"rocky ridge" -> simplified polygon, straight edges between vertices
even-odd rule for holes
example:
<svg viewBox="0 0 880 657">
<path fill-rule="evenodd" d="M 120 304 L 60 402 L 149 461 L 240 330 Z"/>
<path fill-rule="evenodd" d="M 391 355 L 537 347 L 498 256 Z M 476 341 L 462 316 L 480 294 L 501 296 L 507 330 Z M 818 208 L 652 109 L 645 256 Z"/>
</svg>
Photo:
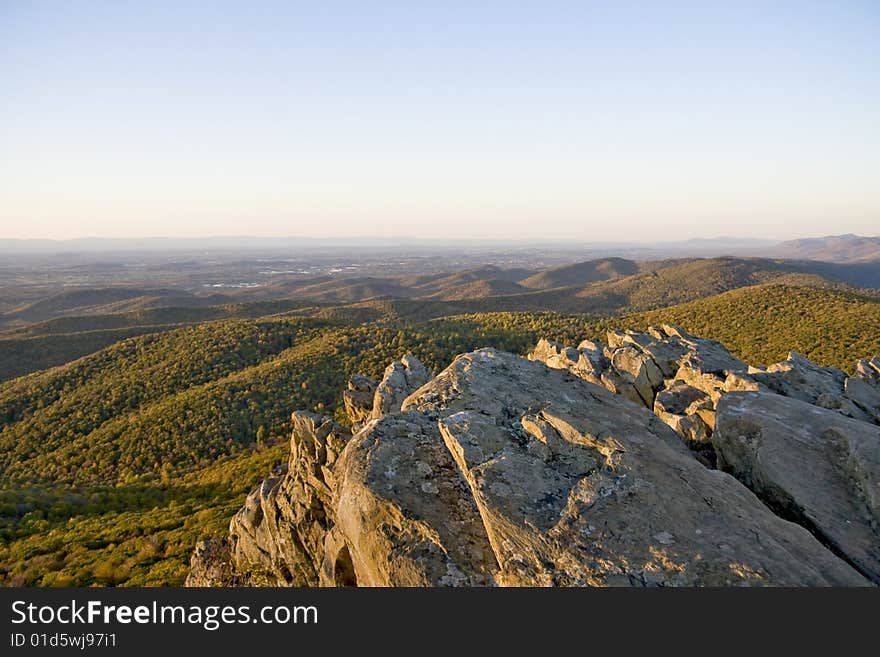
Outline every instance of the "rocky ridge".
<svg viewBox="0 0 880 657">
<path fill-rule="evenodd" d="M 869 585 L 880 581 L 880 358 L 857 362 L 854 375 L 816 365 L 794 352 L 785 362 L 763 368 L 747 366 L 719 344 L 666 325 L 645 332 L 608 332 L 607 345 L 586 341 L 572 348 L 542 339 L 527 358 L 484 348 L 461 356 L 434 378 L 412 355 L 390 364 L 380 382 L 355 374 L 342 397 L 352 428 L 311 413 L 295 412 L 287 473 L 263 481 L 233 518 L 227 538 L 197 545 L 186 585 L 409 586 L 587 586 Z"/>
</svg>

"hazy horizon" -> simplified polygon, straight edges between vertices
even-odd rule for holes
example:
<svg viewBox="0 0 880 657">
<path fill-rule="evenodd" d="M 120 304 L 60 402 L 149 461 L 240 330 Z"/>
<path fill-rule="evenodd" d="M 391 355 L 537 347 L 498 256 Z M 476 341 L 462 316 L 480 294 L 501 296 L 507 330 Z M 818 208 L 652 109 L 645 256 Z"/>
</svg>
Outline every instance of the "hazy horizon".
<svg viewBox="0 0 880 657">
<path fill-rule="evenodd" d="M 544 246 L 577 248 L 588 246 L 604 247 L 623 246 L 641 247 L 698 243 L 717 243 L 773 245 L 791 241 L 829 239 L 853 237 L 863 239 L 880 239 L 880 235 L 859 235 L 851 233 L 834 235 L 794 235 L 786 239 L 774 239 L 744 236 L 718 235 L 700 237 L 657 239 L 621 239 L 567 240 L 563 238 L 471 238 L 464 236 L 434 237 L 422 237 L 411 235 L 344 235 L 328 237 L 300 235 L 264 235 L 243 233 L 236 235 L 209 234 L 197 236 L 178 236 L 168 235 L 115 237 L 94 235 L 68 238 L 7 238 L 0 236 L 0 245 L 55 244 L 60 246 L 73 244 L 102 243 L 112 244 L 163 243 L 187 244 L 201 242 L 226 243 L 234 244 L 238 241 L 246 243 L 286 244 L 300 240 L 305 243 L 323 245 L 347 245 L 360 243 L 375 244 L 398 244 L 415 243 L 427 245 L 447 244 L 452 245 Z"/>
<path fill-rule="evenodd" d="M 0 238 L 231 238 L 245 234 L 260 238 L 531 240 L 583 243 L 672 241 L 719 236 L 775 240 L 849 233 L 874 235 L 880 214 L 880 131 L 877 124 L 880 9 L 873 3 L 849 1 L 832 4 L 803 2 L 714 4 L 687 3 L 445 3 L 439 6 L 384 1 L 369 7 L 354 2 L 300 3 L 78 3 L 46 5 L 6 2 L 0 9 L 0 72 L 6 82 L 0 94 Z"/>
</svg>

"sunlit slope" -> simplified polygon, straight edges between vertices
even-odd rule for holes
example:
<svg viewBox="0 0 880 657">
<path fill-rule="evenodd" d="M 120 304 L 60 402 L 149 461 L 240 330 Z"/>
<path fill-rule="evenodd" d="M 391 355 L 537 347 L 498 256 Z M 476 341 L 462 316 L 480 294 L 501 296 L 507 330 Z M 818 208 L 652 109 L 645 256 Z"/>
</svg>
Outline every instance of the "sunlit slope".
<svg viewBox="0 0 880 657">
<path fill-rule="evenodd" d="M 790 350 L 798 351 L 819 364 L 852 371 L 855 359 L 880 355 L 880 302 L 868 297 L 836 290 L 770 284 L 744 288 L 678 306 L 613 319 L 600 323 L 600 327 L 641 328 L 665 322 L 677 324 L 698 335 L 713 338 L 723 343 L 736 355 L 751 364 L 768 364 L 785 359 Z"/>
<path fill-rule="evenodd" d="M 187 325 L 215 320 L 239 318 L 257 318 L 268 315 L 295 311 L 307 312 L 308 303 L 296 300 L 279 300 L 203 307 L 166 307 L 122 313 L 60 317 L 17 329 L 0 332 L 0 382 L 43 369 L 64 364 L 100 350 L 128 337 L 166 331 Z"/>
</svg>

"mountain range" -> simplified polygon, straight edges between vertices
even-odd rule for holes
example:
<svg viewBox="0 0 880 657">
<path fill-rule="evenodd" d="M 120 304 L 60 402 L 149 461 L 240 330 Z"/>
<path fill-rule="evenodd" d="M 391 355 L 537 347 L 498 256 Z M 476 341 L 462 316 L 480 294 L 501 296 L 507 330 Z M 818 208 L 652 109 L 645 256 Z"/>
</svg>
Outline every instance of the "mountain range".
<svg viewBox="0 0 880 657">
<path fill-rule="evenodd" d="M 320 238 L 296 236 L 263 237 L 253 236 L 217 236 L 198 238 L 80 238 L 63 240 L 41 239 L 0 239 L 0 254 L 105 254 L 117 252 L 149 253 L 153 252 L 216 253 L 299 251 L 309 252 L 342 250 L 367 252 L 414 253 L 472 251 L 476 252 L 537 250 L 577 251 L 595 258 L 619 255 L 640 259 L 658 259 L 674 257 L 707 257 L 725 255 L 814 259 L 837 262 L 854 262 L 880 259 L 880 238 L 847 234 L 780 241 L 776 240 L 731 237 L 699 238 L 685 240 L 609 242 L 491 239 L 478 240 L 448 239 L 419 239 L 407 237 L 376 237 Z"/>
</svg>

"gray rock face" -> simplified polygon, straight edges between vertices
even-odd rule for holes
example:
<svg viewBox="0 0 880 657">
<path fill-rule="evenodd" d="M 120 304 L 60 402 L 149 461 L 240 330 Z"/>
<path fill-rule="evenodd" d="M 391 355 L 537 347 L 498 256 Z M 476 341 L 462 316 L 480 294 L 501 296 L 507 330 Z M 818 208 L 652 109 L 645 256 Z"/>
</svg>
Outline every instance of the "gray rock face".
<svg viewBox="0 0 880 657">
<path fill-rule="evenodd" d="M 629 346 L 622 346 L 614 350 L 611 359 L 611 366 L 635 388 L 643 404 L 648 408 L 652 408 L 654 403 L 654 391 L 663 384 L 663 377 L 659 368 L 651 357 L 643 353 L 636 348 Z"/>
<path fill-rule="evenodd" d="M 799 400 L 770 393 L 735 392 L 724 396 L 719 403 L 717 425 L 713 439 L 719 458 L 719 467 L 732 473 L 778 512 L 810 528 L 816 536 L 875 583 L 880 583 L 880 427 L 844 417 L 837 413 Z"/>
<path fill-rule="evenodd" d="M 204 587 L 237 586 L 246 585 L 246 580 L 236 572 L 227 540 L 223 539 L 203 540 L 196 544 L 190 563 L 190 569 L 184 583 L 185 587 Z"/>
<path fill-rule="evenodd" d="M 412 586 L 755 585 L 866 585 L 867 579 L 801 527 L 777 516 L 734 476 L 704 467 L 687 448 L 679 435 L 647 408 L 633 385 L 651 357 L 633 344 L 643 338 L 624 335 L 617 349 L 632 349 L 617 358 L 638 400 L 634 403 L 582 378 L 567 366 L 557 368 L 487 348 L 463 355 L 431 381 L 417 386 L 398 407 L 400 366 L 390 366 L 383 381 L 393 393 L 392 411 L 371 419 L 353 435 L 327 418 L 305 413 L 295 414 L 288 473 L 263 482 L 232 521 L 227 541 L 197 548 L 189 584 L 236 584 Z M 575 355 L 551 345 L 557 363 L 597 362 L 582 352 L 599 353 L 598 345 L 582 345 Z M 677 387 L 677 394 L 694 397 L 685 410 L 712 398 Z M 685 404 L 671 393 L 659 401 L 664 408 Z M 605 374 L 623 377 L 608 358 Z"/>
<path fill-rule="evenodd" d="M 345 410 L 353 425 L 358 426 L 369 420 L 372 414 L 375 393 L 377 385 L 376 381 L 369 377 L 359 374 L 355 374 L 349 379 L 347 388 L 343 393 L 343 401 Z"/>
<path fill-rule="evenodd" d="M 337 459 L 351 437 L 350 432 L 330 419 L 307 412 L 295 412 L 292 417 L 293 428 L 287 474 L 264 480 L 260 486 L 247 497 L 245 505 L 231 520 L 228 541 L 231 565 L 239 578 L 248 584 L 278 586 L 314 586 L 334 580 L 333 573 L 324 573 L 325 547 L 328 532 L 335 526 L 336 507 L 332 497 L 335 489 L 334 467 Z"/>
<path fill-rule="evenodd" d="M 683 450 L 675 434 L 648 411 L 595 386 L 508 354 L 486 349 L 461 356 L 435 380 L 405 401 L 404 409 L 417 410 L 438 422 L 445 443 L 465 478 L 477 504 L 500 570 L 496 579 L 502 585 L 687 585 L 864 583 L 862 578 L 817 543 L 806 531 L 775 516 L 733 478 L 701 466 Z"/>
<path fill-rule="evenodd" d="M 601 349 L 605 359 L 592 358 L 588 368 L 583 363 L 584 346 L 592 353 L 598 352 L 602 346 L 595 343 L 582 344 L 577 350 L 555 343 L 541 341 L 528 358 L 543 362 L 554 368 L 565 369 L 585 380 L 600 384 L 611 391 L 652 410 L 681 436 L 687 444 L 701 454 L 700 459 L 711 462 L 715 456 L 707 450 L 715 422 L 715 405 L 722 395 L 732 390 L 759 390 L 762 386 L 750 376 L 748 366 L 734 357 L 718 342 L 696 337 L 675 326 L 650 327 L 647 332 L 609 330 L 607 335 L 609 346 Z"/>
<path fill-rule="evenodd" d="M 655 412 L 659 413 L 680 414 L 686 414 L 693 409 L 705 406 L 711 406 L 711 401 L 707 394 L 681 381 L 675 381 L 657 395 L 654 406 Z"/>
<path fill-rule="evenodd" d="M 654 412 L 665 422 L 674 429 L 689 443 L 706 444 L 709 440 L 714 422 L 714 405 L 710 397 L 705 393 L 681 381 L 675 381 L 657 394 L 654 404 Z"/>
<path fill-rule="evenodd" d="M 868 382 L 874 385 L 880 385 L 880 357 L 875 357 L 869 360 L 863 359 L 857 361 L 855 369 L 856 376 L 864 379 Z"/>
<path fill-rule="evenodd" d="M 349 548 L 358 584 L 368 586 L 480 586 L 493 584 L 498 568 L 476 506 L 443 443 L 437 423 L 417 412 L 404 412 L 373 422 L 354 438 L 339 465 L 336 503 L 339 530 Z"/>
<path fill-rule="evenodd" d="M 412 392 L 427 382 L 430 378 L 430 374 L 422 364 L 414 356 L 406 355 L 399 361 L 394 361 L 386 368 L 383 378 L 377 386 L 374 395 L 374 400 L 371 418 L 376 419 L 381 417 L 385 414 L 398 411 L 404 399 Z"/>
<path fill-rule="evenodd" d="M 875 423 L 880 424 L 880 385 L 873 385 L 864 378 L 860 377 L 848 377 L 844 384 L 844 396 L 863 412 Z"/>
<path fill-rule="evenodd" d="M 845 397 L 845 387 L 846 373 L 836 368 L 826 368 L 818 366 L 796 352 L 790 352 L 787 360 L 770 366 L 763 372 L 755 372 L 751 376 L 774 392 L 829 409 L 834 410 L 845 416 L 861 420 L 872 419 L 860 409 L 849 399 Z"/>
</svg>

